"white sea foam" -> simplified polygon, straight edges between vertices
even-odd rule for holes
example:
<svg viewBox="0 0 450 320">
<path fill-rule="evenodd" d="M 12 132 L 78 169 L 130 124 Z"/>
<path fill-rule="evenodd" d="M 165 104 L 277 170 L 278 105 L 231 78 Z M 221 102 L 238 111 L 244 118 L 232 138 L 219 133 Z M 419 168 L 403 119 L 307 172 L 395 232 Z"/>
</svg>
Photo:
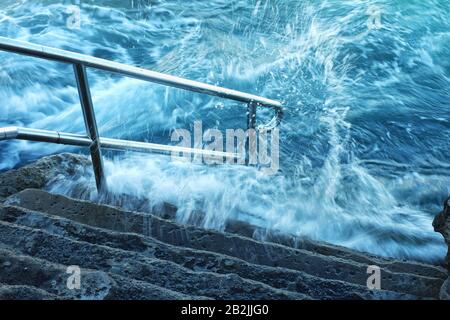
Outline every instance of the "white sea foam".
<svg viewBox="0 0 450 320">
<path fill-rule="evenodd" d="M 447 250 L 440 235 L 433 232 L 431 222 L 443 198 L 450 193 L 448 142 L 450 138 L 449 84 L 448 43 L 448 14 L 439 2 L 397 4 L 377 0 L 381 14 L 380 26 L 367 32 L 368 9 L 372 1 L 289 1 L 257 1 L 246 1 L 220 2 L 159 1 L 157 5 L 138 0 L 133 7 L 117 3 L 112 7 L 107 2 L 83 3 L 81 30 L 65 29 L 65 6 L 54 1 L 30 2 L 9 1 L 0 11 L 0 34 L 11 37 L 77 51 L 282 100 L 287 109 L 281 130 L 281 173 L 270 178 L 252 167 L 232 166 L 209 167 L 171 161 L 168 157 L 127 154 L 106 162 L 109 186 L 114 193 L 148 198 L 155 203 L 166 201 L 179 206 L 177 219 L 185 223 L 196 209 L 203 212 L 202 227 L 223 229 L 227 219 L 242 219 L 264 227 L 388 256 L 426 260 L 440 260 Z M 205 125 L 222 129 L 244 127 L 245 105 L 201 96 L 142 82 L 88 71 L 100 131 L 103 136 L 169 143 L 171 129 L 191 126 L 194 120 L 204 119 Z M 11 124 L 81 133 L 84 127 L 71 68 L 0 52 L 3 63 L 0 72 L 1 125 Z M 0 169 L 7 169 L 27 160 L 68 149 L 60 146 L 22 142 L 0 143 Z M 68 195 L 83 190 L 82 196 L 95 198 L 94 179 L 89 171 L 72 181 L 58 179 L 48 188 Z M 271 114 L 263 111 L 257 114 L 266 121 Z"/>
</svg>

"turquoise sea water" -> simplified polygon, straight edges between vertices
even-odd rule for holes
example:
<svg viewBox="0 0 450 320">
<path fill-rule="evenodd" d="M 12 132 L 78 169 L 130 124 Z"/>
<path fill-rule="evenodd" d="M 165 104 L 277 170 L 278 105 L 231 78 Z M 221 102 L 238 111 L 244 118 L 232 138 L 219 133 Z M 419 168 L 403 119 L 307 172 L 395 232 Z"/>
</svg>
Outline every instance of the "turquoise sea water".
<svg viewBox="0 0 450 320">
<path fill-rule="evenodd" d="M 283 101 L 286 111 L 281 130 L 280 175 L 265 176 L 253 168 L 233 167 L 210 167 L 173 163 L 164 157 L 127 154 L 106 163 L 112 191 L 150 197 L 154 202 L 169 201 L 180 206 L 178 219 L 185 222 L 194 208 L 205 211 L 204 227 L 222 229 L 227 218 L 238 218 L 270 228 L 388 256 L 431 261 L 441 260 L 447 250 L 442 237 L 432 231 L 431 221 L 450 192 L 450 0 L 415 1 L 272 0 L 152 1 L 0 1 L 0 35 L 92 55 L 264 96 Z M 167 143 L 173 128 L 190 128 L 195 120 L 202 119 L 205 128 L 245 128 L 245 105 L 115 76 L 102 72 L 88 71 L 101 135 L 110 137 Z M 84 128 L 71 66 L 0 52 L 0 126 L 15 125 L 82 133 Z M 74 149 L 39 143 L 10 142 L 0 144 L 0 169 L 7 169 L 47 154 Z M 60 180 L 51 185 L 52 190 L 71 194 L 74 182 Z M 92 189 L 93 179 L 88 173 L 77 180 Z M 80 8 L 80 23 L 74 25 L 74 4 Z M 270 115 L 261 112 L 262 120 Z"/>
</svg>

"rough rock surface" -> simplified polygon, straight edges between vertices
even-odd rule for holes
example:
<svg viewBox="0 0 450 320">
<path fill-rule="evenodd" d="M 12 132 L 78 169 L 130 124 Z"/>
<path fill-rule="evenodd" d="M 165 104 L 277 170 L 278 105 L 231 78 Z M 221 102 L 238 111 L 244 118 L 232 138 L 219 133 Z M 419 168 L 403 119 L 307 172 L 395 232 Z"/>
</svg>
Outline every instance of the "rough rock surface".
<svg viewBox="0 0 450 320">
<path fill-rule="evenodd" d="M 51 180 L 56 178 L 59 175 L 69 178 L 74 176 L 90 167 L 91 163 L 88 158 L 79 155 L 64 153 L 61 154 L 45 157 L 31 164 L 15 170 L 11 170 L 0 174 L 0 201 L 12 194 L 28 188 L 44 188 Z"/>
<path fill-rule="evenodd" d="M 6 206 L 0 209 L 0 220 L 22 225 L 45 231 L 54 235 L 63 235 L 65 239 L 84 241 L 88 239 L 90 243 L 107 245 L 109 247 L 118 248 L 139 253 L 127 266 L 128 271 L 139 261 L 140 257 L 149 257 L 167 261 L 171 261 L 190 270 L 212 272 L 222 274 L 234 273 L 240 277 L 262 282 L 279 289 L 292 289 L 317 299 L 334 298 L 401 298 L 406 296 L 384 291 L 370 291 L 365 287 L 342 281 L 324 279 L 295 270 L 284 268 L 276 268 L 248 263 L 240 259 L 212 252 L 174 246 L 159 241 L 154 238 L 137 234 L 121 233 L 76 223 L 74 221 L 12 206 Z M 9 243 L 14 243 L 22 234 L 15 230 L 13 238 Z M 8 231 L 0 225 L 0 229 L 8 235 Z M 52 239 L 52 244 L 56 244 L 58 240 Z M 161 279 L 151 279 L 147 281 L 160 281 Z M 170 280 L 165 279 L 164 283 L 168 285 Z M 15 249 L 22 245 L 15 243 Z M 46 246 L 39 242 L 39 246 Z M 120 269 L 120 261 L 118 265 Z"/>
<path fill-rule="evenodd" d="M 449 274 L 449 278 L 445 282 L 442 287 L 440 293 L 440 299 L 445 300 L 450 300 L 450 196 L 444 202 L 443 210 L 436 216 L 433 222 L 433 226 L 435 231 L 442 234 L 448 246 L 448 250 L 446 258 L 446 264 Z"/>
<path fill-rule="evenodd" d="M 4 288 L 4 294 L 10 294 L 17 293 L 17 298 L 27 298 L 48 299 L 57 297 L 68 299 L 177 299 L 193 299 L 206 298 L 182 294 L 144 282 L 117 275 L 117 274 L 85 269 L 82 270 L 82 285 L 79 290 L 71 290 L 66 286 L 68 275 L 66 272 L 67 266 L 49 262 L 49 260 L 39 259 L 34 256 L 21 255 L 17 250 L 9 250 L 4 247 L 0 249 L 1 282 L 8 284 Z M 1 285 L 0 287 L 0 297 L 2 294 Z"/>
<path fill-rule="evenodd" d="M 439 298 L 442 300 L 450 300 L 450 276 L 444 283 L 441 288 Z"/>
<path fill-rule="evenodd" d="M 446 264 L 449 271 L 450 273 L 450 197 L 444 201 L 444 207 L 442 211 L 436 216 L 433 222 L 433 226 L 435 231 L 441 233 L 443 236 L 449 248 L 446 259 Z"/>
<path fill-rule="evenodd" d="M 72 177 L 84 169 L 89 162 L 86 158 L 68 153 L 44 158 L 29 166 L 0 174 L 0 269 L 0 299 L 256 299 L 444 299 L 448 297 L 447 271 L 441 267 L 415 262 L 381 258 L 328 244 L 293 238 L 276 232 L 267 232 L 242 222 L 230 221 L 225 232 L 207 230 L 191 225 L 181 225 L 173 220 L 177 208 L 166 204 L 159 208 L 153 208 L 143 201 L 139 203 L 140 212 L 130 211 L 120 208 L 48 193 L 42 190 L 52 180 L 59 176 Z M 70 265 L 79 265 L 82 271 L 80 290 L 69 290 L 65 284 L 69 275 L 65 272 Z M 381 269 L 381 290 L 369 290 L 366 286 L 368 265 L 378 265 Z"/>
<path fill-rule="evenodd" d="M 0 300 L 55 300 L 59 299 L 58 296 L 53 295 L 49 293 L 44 290 L 31 286 L 21 285 L 10 285 L 0 284 Z"/>
</svg>

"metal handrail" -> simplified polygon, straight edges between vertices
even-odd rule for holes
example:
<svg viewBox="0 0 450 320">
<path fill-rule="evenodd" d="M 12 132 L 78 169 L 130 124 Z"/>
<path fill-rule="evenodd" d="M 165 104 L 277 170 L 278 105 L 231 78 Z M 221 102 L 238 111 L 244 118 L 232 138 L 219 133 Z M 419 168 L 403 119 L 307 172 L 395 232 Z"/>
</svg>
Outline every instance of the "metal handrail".
<svg viewBox="0 0 450 320">
<path fill-rule="evenodd" d="M 13 139 L 52 143 L 84 147 L 88 147 L 92 144 L 92 140 L 86 135 L 76 134 L 63 132 L 11 126 L 0 128 L 0 140 L 9 140 Z M 165 154 L 174 152 L 201 155 L 238 159 L 241 155 L 237 153 L 232 153 L 217 151 L 176 146 L 165 145 L 150 143 L 100 137 L 100 146 L 106 149 L 152 153 L 158 153 Z"/>
<path fill-rule="evenodd" d="M 48 47 L 3 37 L 0 37 L 0 50 L 12 52 L 44 59 L 73 64 L 80 64 L 88 67 L 120 74 L 134 78 L 200 93 L 211 95 L 242 102 L 249 103 L 253 102 L 263 106 L 277 109 L 282 107 L 281 103 L 277 101 L 238 91 L 207 84 L 174 76 L 116 62 L 60 49 Z"/>
<path fill-rule="evenodd" d="M 101 148 L 121 150 L 129 150 L 141 152 L 181 152 L 231 158 L 240 158 L 239 154 L 191 148 L 187 148 L 149 143 L 106 138 L 100 138 L 95 117 L 88 79 L 86 71 L 86 67 L 107 71 L 138 79 L 173 87 L 247 103 L 247 126 L 254 129 L 256 124 L 256 107 L 263 107 L 272 108 L 275 113 L 274 118 L 266 125 L 260 128 L 269 130 L 280 124 L 283 112 L 281 102 L 238 91 L 164 74 L 141 68 L 64 50 L 48 47 L 8 38 L 0 37 L 0 50 L 69 64 L 73 65 L 82 109 L 87 132 L 86 136 L 69 133 L 16 127 L 0 128 L 0 140 L 17 139 L 89 147 L 91 155 L 98 192 L 106 191 L 106 180 L 101 152 Z"/>
</svg>

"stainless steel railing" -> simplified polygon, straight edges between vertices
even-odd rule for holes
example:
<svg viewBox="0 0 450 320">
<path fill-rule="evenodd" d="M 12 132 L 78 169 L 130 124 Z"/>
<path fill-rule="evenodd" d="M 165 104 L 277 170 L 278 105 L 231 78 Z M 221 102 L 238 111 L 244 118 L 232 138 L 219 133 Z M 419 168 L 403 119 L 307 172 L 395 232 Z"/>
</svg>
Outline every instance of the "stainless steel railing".
<svg viewBox="0 0 450 320">
<path fill-rule="evenodd" d="M 239 158 L 239 154 L 214 151 L 131 141 L 117 139 L 103 138 L 99 137 L 86 69 L 87 67 L 115 73 L 134 78 L 168 86 L 242 102 L 247 104 L 247 126 L 254 129 L 256 125 L 256 111 L 257 107 L 273 108 L 275 114 L 272 120 L 262 128 L 269 130 L 280 124 L 283 112 L 281 102 L 238 91 L 224 88 L 182 78 L 164 74 L 141 68 L 81 54 L 7 38 L 0 36 L 0 50 L 49 60 L 72 64 L 73 66 L 86 128 L 86 135 L 81 135 L 69 133 L 16 127 L 10 127 L 0 128 L 0 140 L 17 139 L 70 145 L 74 146 L 89 147 L 98 191 L 103 193 L 107 188 L 101 149 L 127 150 L 150 153 L 160 153 L 181 152 L 230 158 Z"/>
</svg>

